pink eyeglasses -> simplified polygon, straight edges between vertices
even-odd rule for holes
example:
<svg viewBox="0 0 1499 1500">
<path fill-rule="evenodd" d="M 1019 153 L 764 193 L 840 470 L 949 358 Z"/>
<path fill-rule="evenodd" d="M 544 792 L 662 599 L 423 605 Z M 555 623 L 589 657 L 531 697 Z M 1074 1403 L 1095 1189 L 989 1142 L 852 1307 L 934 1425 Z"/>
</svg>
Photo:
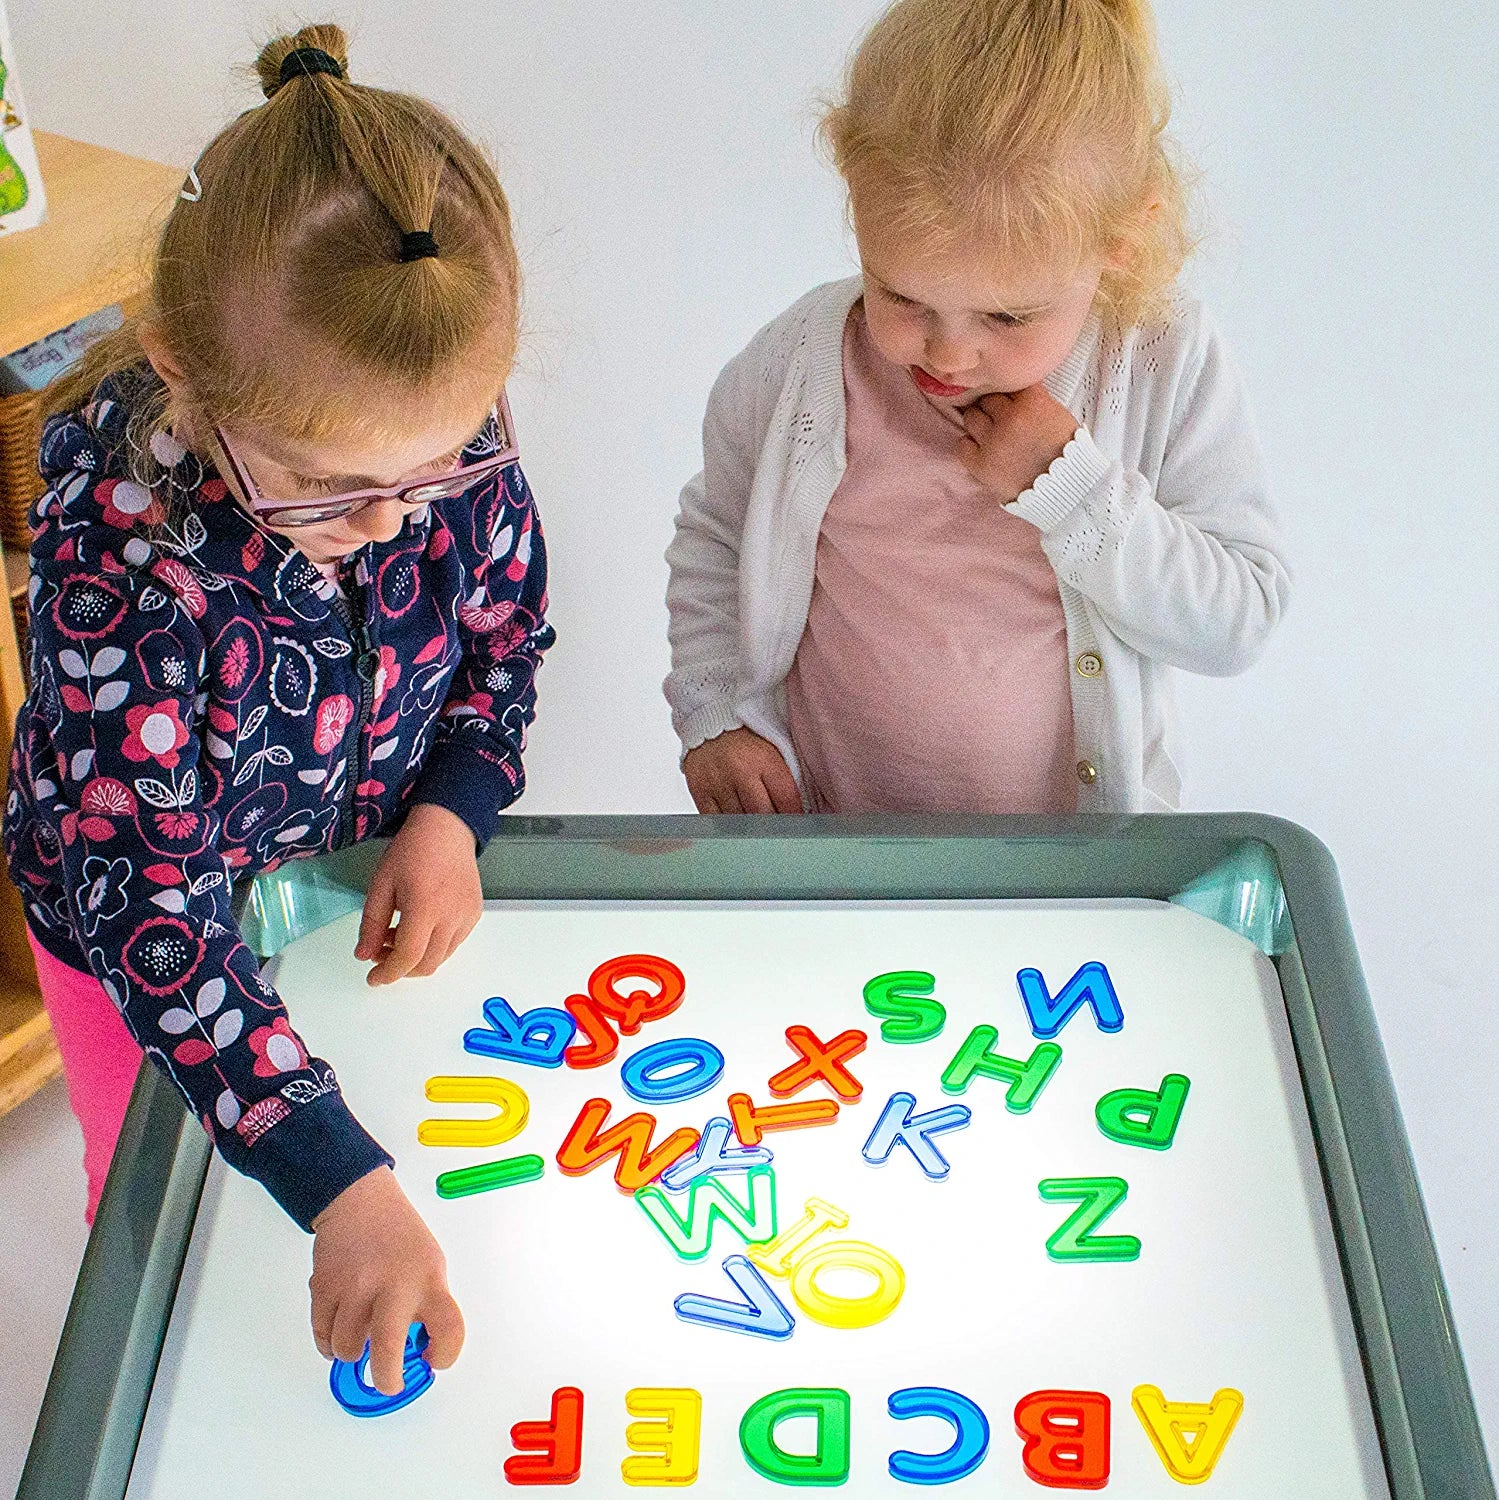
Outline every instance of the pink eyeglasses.
<svg viewBox="0 0 1499 1500">
<path fill-rule="evenodd" d="M 480 480 L 518 459 L 508 401 L 503 393 L 480 432 L 464 447 L 465 454 L 479 448 L 483 456 L 440 475 L 412 480 L 390 487 L 367 488 L 321 497 L 315 501 L 270 499 L 261 494 L 219 426 L 211 429 L 230 467 L 231 473 L 254 513 L 278 527 L 309 526 L 353 515 L 379 500 L 391 499 L 406 507 L 419 507 L 459 496 Z"/>
</svg>

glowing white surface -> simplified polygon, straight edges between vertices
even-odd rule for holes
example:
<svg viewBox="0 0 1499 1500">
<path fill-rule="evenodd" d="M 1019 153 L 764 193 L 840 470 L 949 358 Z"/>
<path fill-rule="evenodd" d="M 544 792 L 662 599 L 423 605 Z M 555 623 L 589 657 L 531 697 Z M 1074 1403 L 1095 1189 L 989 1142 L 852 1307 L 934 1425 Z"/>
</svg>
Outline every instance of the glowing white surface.
<svg viewBox="0 0 1499 1500">
<path fill-rule="evenodd" d="M 309 1047 L 333 1062 L 358 1115 L 398 1158 L 399 1178 L 442 1242 L 469 1328 L 465 1354 L 418 1402 L 387 1418 L 358 1421 L 336 1407 L 308 1333 L 305 1284 L 311 1248 L 258 1187 L 215 1164 L 210 1173 L 132 1477 L 128 1500 L 258 1500 L 272 1492 L 398 1500 L 516 1493 L 502 1473 L 514 1421 L 544 1419 L 555 1387 L 576 1384 L 586 1396 L 580 1497 L 627 1496 L 624 1392 L 635 1386 L 693 1386 L 704 1393 L 699 1491 L 716 1497 L 784 1493 L 745 1464 L 737 1424 L 753 1400 L 787 1386 L 840 1386 L 852 1395 L 850 1496 L 916 1495 L 885 1471 L 891 1450 L 939 1451 L 952 1440 L 946 1423 L 888 1417 L 889 1393 L 922 1383 L 954 1388 L 984 1408 L 993 1434 L 986 1462 L 947 1494 L 1046 1493 L 1024 1477 L 1011 1415 L 1018 1398 L 1042 1387 L 1102 1391 L 1112 1400 L 1112 1493 L 1139 1500 L 1179 1496 L 1129 1406 L 1135 1385 L 1158 1384 L 1170 1400 L 1204 1401 L 1226 1385 L 1245 1393 L 1245 1410 L 1204 1493 L 1219 1500 L 1388 1496 L 1273 967 L 1244 940 L 1178 907 L 1129 901 L 1089 903 L 602 905 L 492 905 L 464 949 L 434 978 L 371 992 L 349 957 L 357 927 L 352 917 L 298 942 L 278 959 L 275 978 Z M 743 1244 L 721 1223 L 706 1261 L 683 1263 L 612 1180 L 612 1160 L 579 1179 L 560 1174 L 554 1155 L 585 1098 L 613 1100 L 612 1122 L 639 1108 L 619 1087 L 620 1058 L 666 1036 L 705 1036 L 725 1051 L 729 1069 L 712 1093 L 656 1111 L 661 1129 L 702 1125 L 735 1088 L 771 1104 L 766 1079 L 794 1059 L 783 1029 L 799 1022 L 826 1040 L 851 1026 L 869 1032 L 869 1048 L 849 1063 L 865 1094 L 831 1126 L 772 1135 L 782 1226 L 815 1194 L 850 1213 L 848 1234 L 890 1250 L 907 1270 L 906 1297 L 888 1321 L 859 1332 L 824 1328 L 802 1315 L 784 1345 L 679 1323 L 671 1303 L 684 1290 L 733 1297 L 720 1263 Z M 1125 1011 L 1124 1030 L 1105 1035 L 1085 1009 L 1059 1035 L 1064 1060 L 1030 1115 L 1008 1114 L 1000 1084 L 976 1077 L 965 1095 L 972 1126 L 937 1138 L 952 1176 L 930 1183 L 902 1147 L 883 1169 L 865 1165 L 859 1152 L 890 1092 L 911 1090 L 921 1110 L 948 1104 L 938 1079 L 973 1024 L 997 1025 L 1003 1052 L 1024 1057 L 1033 1044 L 1014 982 L 1019 967 L 1039 967 L 1053 992 L 1087 959 L 1106 962 Z M 689 990 L 677 1014 L 647 1025 L 606 1068 L 543 1070 L 465 1054 L 461 1038 L 495 993 L 519 1009 L 560 1005 L 602 960 L 627 952 L 659 953 L 684 969 Z M 426 1077 L 454 1073 L 498 1073 L 528 1090 L 532 1116 L 522 1136 L 493 1151 L 422 1148 L 414 1137 L 421 1118 L 481 1112 L 425 1102 Z M 1130 1196 L 1100 1231 L 1137 1234 L 1144 1248 L 1136 1263 L 1053 1265 L 1044 1244 L 1072 1207 L 1039 1200 L 1042 1177 L 1122 1175 Z M 1093 1122 L 1095 1100 L 1116 1087 L 1154 1087 L 1172 1070 L 1191 1077 L 1191 1093 L 1172 1149 L 1159 1153 L 1108 1141 Z M 861 1003 L 866 979 L 902 968 L 931 970 L 949 1017 L 941 1037 L 916 1045 L 887 1045 Z M 543 1180 L 465 1199 L 439 1200 L 433 1180 L 443 1170 L 532 1151 L 548 1160 Z M 801 1429 L 793 1421 L 778 1436 L 792 1450 Z"/>
</svg>

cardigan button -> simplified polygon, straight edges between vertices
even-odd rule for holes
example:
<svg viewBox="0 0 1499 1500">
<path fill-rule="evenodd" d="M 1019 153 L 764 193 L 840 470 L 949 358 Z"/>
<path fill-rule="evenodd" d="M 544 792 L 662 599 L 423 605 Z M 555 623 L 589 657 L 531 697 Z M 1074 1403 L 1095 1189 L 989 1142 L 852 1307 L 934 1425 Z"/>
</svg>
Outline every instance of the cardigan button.
<svg viewBox="0 0 1499 1500">
<path fill-rule="evenodd" d="M 1097 653 L 1091 652 L 1086 652 L 1081 654 L 1076 658 L 1075 665 L 1076 670 L 1082 677 L 1091 679 L 1102 675 L 1104 667 L 1101 657 Z"/>
<path fill-rule="evenodd" d="M 1076 772 L 1078 781 L 1084 785 L 1092 785 L 1096 782 L 1098 774 L 1096 767 L 1090 761 L 1084 760 L 1077 763 Z"/>
</svg>

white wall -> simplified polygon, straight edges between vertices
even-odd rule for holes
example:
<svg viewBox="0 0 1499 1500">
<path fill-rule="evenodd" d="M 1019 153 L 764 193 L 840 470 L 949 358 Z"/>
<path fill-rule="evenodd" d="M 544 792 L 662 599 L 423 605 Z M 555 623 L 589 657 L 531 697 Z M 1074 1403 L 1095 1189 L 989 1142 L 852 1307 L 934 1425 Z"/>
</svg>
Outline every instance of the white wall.
<svg viewBox="0 0 1499 1500">
<path fill-rule="evenodd" d="M 1264 662 L 1243 680 L 1182 684 L 1193 807 L 1266 809 L 1301 821 L 1329 842 L 1341 869 L 1491 1445 L 1499 1450 L 1499 1183 L 1485 1105 L 1499 1066 L 1496 836 L 1499 502 L 1499 305 L 1490 276 L 1499 225 L 1493 159 L 1499 15 L 1490 0 L 1453 0 L 1439 11 L 1398 0 L 1159 1 L 1165 51 L 1180 90 L 1179 132 L 1205 171 L 1217 234 L 1194 273 L 1234 343 L 1254 394 L 1298 577 L 1293 612 Z M 354 34 L 355 76 L 433 96 L 495 144 L 513 197 L 529 276 L 530 339 L 513 395 L 553 551 L 559 646 L 545 671 L 526 808 L 536 811 L 685 809 L 659 682 L 666 668 L 663 561 L 678 485 L 694 468 L 700 407 L 716 370 L 753 330 L 809 285 L 850 269 L 837 184 L 811 154 L 811 103 L 876 5 L 870 0 L 515 0 L 500 6 L 469 0 L 365 0 L 333 9 Z M 255 96 L 229 69 L 250 61 L 276 13 L 223 0 L 157 0 L 149 7 L 24 0 L 10 7 L 29 102 L 38 125 L 184 165 L 218 123 Z"/>
</svg>

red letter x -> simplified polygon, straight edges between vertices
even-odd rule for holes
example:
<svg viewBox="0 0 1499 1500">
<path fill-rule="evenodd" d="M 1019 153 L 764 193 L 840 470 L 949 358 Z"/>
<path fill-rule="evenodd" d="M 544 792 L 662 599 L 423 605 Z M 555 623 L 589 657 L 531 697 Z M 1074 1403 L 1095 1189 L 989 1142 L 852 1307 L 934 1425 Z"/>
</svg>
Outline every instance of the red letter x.
<svg viewBox="0 0 1499 1500">
<path fill-rule="evenodd" d="M 801 1055 L 800 1060 L 788 1066 L 768 1081 L 772 1095 L 783 1098 L 793 1095 L 820 1078 L 845 1102 L 858 1102 L 862 1095 L 862 1085 L 842 1065 L 840 1059 L 860 1053 L 868 1043 L 866 1033 L 856 1030 L 844 1031 L 825 1046 L 806 1026 L 790 1026 L 785 1034 L 788 1041 Z"/>
</svg>

